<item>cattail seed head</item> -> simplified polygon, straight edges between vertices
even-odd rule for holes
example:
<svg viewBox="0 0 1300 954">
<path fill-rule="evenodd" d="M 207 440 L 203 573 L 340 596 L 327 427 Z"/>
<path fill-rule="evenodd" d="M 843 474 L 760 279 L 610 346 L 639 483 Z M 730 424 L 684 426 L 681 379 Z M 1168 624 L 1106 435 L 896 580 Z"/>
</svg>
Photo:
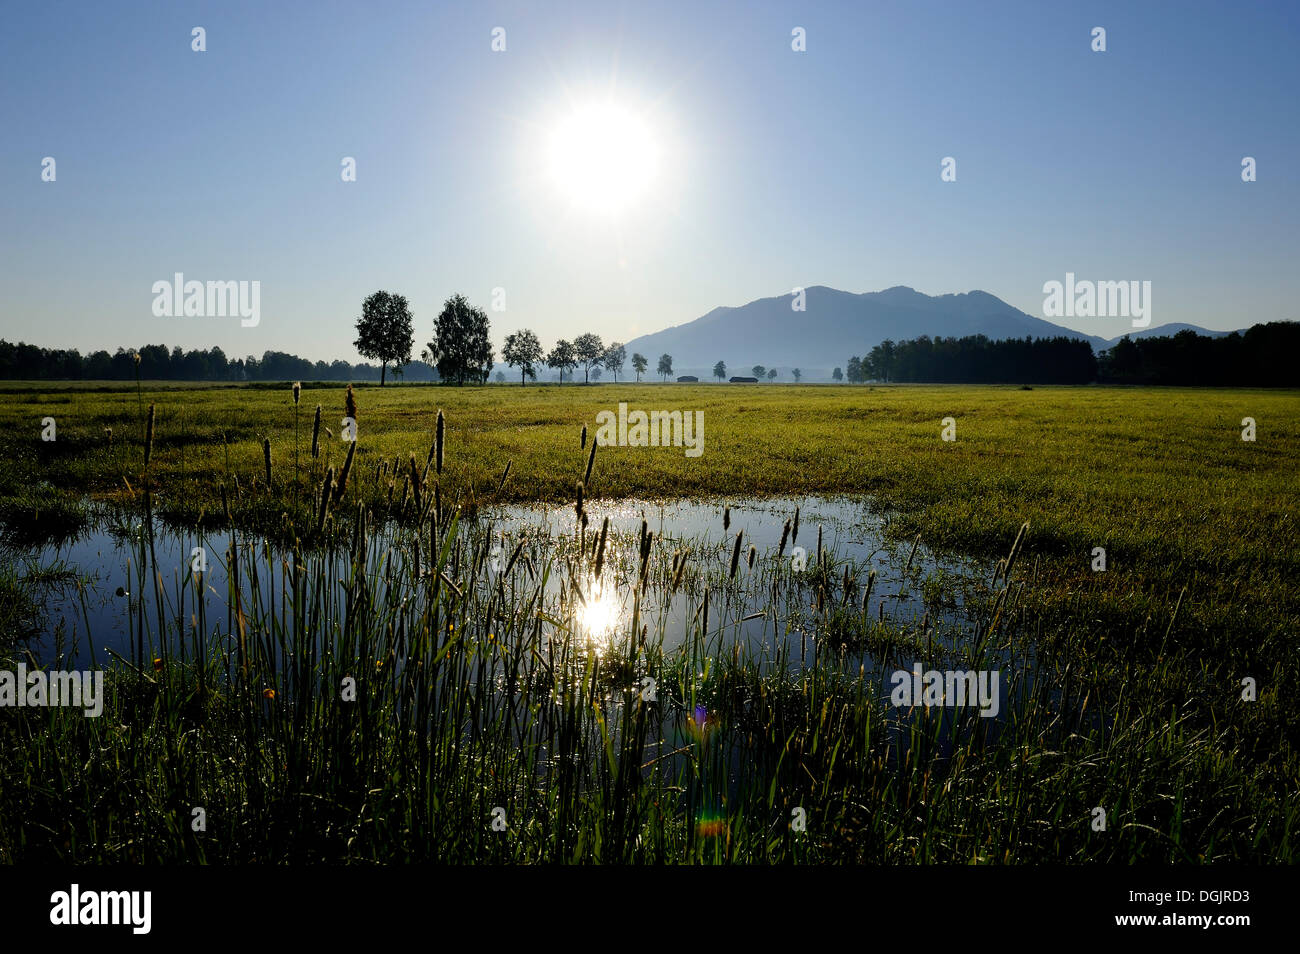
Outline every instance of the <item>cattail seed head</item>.
<svg viewBox="0 0 1300 954">
<path fill-rule="evenodd" d="M 346 489 L 348 478 L 354 458 L 356 446 L 356 442 L 354 441 L 349 443 L 349 449 L 343 465 L 340 471 L 334 496 L 336 501 L 341 500 Z"/>
<path fill-rule="evenodd" d="M 409 465 L 411 485 L 413 489 L 414 500 L 417 513 L 422 510 L 422 482 L 421 473 L 418 467 L 415 455 L 412 451 L 409 456 Z"/>
<path fill-rule="evenodd" d="M 357 418 L 357 408 L 354 391 L 352 385 L 348 384 L 346 392 L 345 401 L 346 416 L 351 418 L 355 421 Z"/>
<path fill-rule="evenodd" d="M 679 559 L 675 560 L 674 574 L 672 588 L 674 592 L 679 588 L 683 575 L 686 562 L 686 558 L 685 554 L 681 554 Z"/>
<path fill-rule="evenodd" d="M 271 447 L 269 438 L 264 438 L 263 446 L 265 470 L 268 493 L 271 489 L 272 479 Z"/>
<path fill-rule="evenodd" d="M 642 582 L 646 579 L 648 568 L 648 561 L 653 545 L 653 533 L 646 533 L 643 538 L 641 544 L 641 562 L 639 572 L 639 578 Z"/>
<path fill-rule="evenodd" d="M 295 382 L 292 386 L 293 402 L 295 407 L 299 405 L 302 387 L 301 382 Z"/>
</svg>

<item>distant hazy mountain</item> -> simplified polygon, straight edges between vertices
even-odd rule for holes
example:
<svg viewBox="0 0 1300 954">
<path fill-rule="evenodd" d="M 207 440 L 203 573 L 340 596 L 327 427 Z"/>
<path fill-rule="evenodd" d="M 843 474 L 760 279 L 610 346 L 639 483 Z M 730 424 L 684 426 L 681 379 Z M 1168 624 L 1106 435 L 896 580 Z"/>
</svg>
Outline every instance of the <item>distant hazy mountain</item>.
<svg viewBox="0 0 1300 954">
<path fill-rule="evenodd" d="M 1183 330 L 1190 330 L 1199 335 L 1215 338 L 1226 336 L 1234 332 L 1212 330 L 1185 323 L 1170 323 L 1160 326 L 1141 329 L 1134 329 L 1130 332 L 1118 336 L 1110 340 L 1105 347 L 1110 347 L 1127 335 L 1132 338 L 1147 337 L 1159 337 L 1172 336 Z"/>
<path fill-rule="evenodd" d="M 715 361 L 724 360 L 730 373 L 743 374 L 756 363 L 785 370 L 798 366 L 811 378 L 820 378 L 835 366 L 843 367 L 851 355 L 863 355 L 883 339 L 904 340 L 924 335 L 952 337 L 983 334 L 991 338 L 1064 336 L 1089 340 L 1097 350 L 1108 347 L 1108 340 L 1077 332 L 1024 313 L 985 291 L 929 296 L 900 285 L 882 291 L 856 294 L 822 286 L 806 288 L 806 311 L 791 311 L 791 295 L 760 299 L 739 307 L 719 307 L 696 320 L 634 339 L 626 344 L 628 355 L 638 352 L 648 357 L 652 380 L 658 357 L 665 352 L 673 356 L 675 373 L 710 373 Z"/>
</svg>

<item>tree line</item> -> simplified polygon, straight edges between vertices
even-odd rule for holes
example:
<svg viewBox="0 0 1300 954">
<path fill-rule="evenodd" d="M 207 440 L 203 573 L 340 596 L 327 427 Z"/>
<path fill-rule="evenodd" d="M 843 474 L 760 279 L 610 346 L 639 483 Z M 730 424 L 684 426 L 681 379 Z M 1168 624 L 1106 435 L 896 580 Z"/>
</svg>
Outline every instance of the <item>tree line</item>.
<svg viewBox="0 0 1300 954">
<path fill-rule="evenodd" d="M 231 359 L 218 347 L 190 350 L 158 344 L 132 349 L 118 348 L 113 354 L 104 349 L 83 355 L 76 349 L 48 349 L 20 342 L 13 343 L 0 339 L 0 380 L 135 380 L 138 374 L 141 379 L 234 382 L 305 380 L 330 381 L 379 381 L 382 368 L 366 363 L 313 361 L 280 351 L 266 350 L 260 358 L 253 356 Z M 412 381 L 437 381 L 437 371 L 420 361 L 400 369 Z M 138 369 L 135 360 L 136 353 L 141 357 Z"/>
<path fill-rule="evenodd" d="M 435 322 L 433 337 L 421 354 L 424 361 L 435 368 L 441 381 L 458 384 L 486 382 L 495 360 L 490 340 L 490 324 L 486 311 L 469 303 L 461 294 L 448 298 Z M 617 382 L 629 359 L 625 347 L 617 341 L 606 345 L 598 334 L 584 333 L 571 340 L 561 339 L 546 353 L 537 335 L 528 328 L 507 335 L 502 352 L 503 363 L 519 371 L 521 385 L 535 379 L 542 366 L 558 371 L 561 383 L 581 367 L 586 384 L 604 370 L 610 371 Z M 354 343 L 360 354 L 380 361 L 382 386 L 388 363 L 398 367 L 410 361 L 414 343 L 413 320 L 406 297 L 379 290 L 366 299 L 356 325 L 358 336 Z M 635 353 L 630 357 L 638 382 L 649 367 L 646 357 Z M 659 359 L 658 372 L 665 378 L 672 373 L 672 357 L 665 354 Z M 498 381 L 505 377 L 498 371 Z"/>
<path fill-rule="evenodd" d="M 992 340 L 983 334 L 961 337 L 923 337 L 897 342 L 887 339 L 872 348 L 865 356 L 848 358 L 845 377 L 852 383 L 871 381 L 894 382 L 1083 384 L 1097 379 L 1098 364 L 1090 343 L 1086 340 L 1067 337 L 1008 339 Z"/>
<path fill-rule="evenodd" d="M 606 344 L 598 334 L 587 332 L 570 339 L 561 339 L 547 352 L 535 332 L 525 328 L 505 336 L 501 361 L 518 372 L 521 386 L 536 378 L 543 366 L 557 372 L 561 383 L 582 369 L 584 384 L 600 377 L 603 370 L 611 373 L 616 383 L 625 371 L 629 356 L 623 343 L 616 341 Z M 434 337 L 421 355 L 443 381 L 462 384 L 468 381 L 485 383 L 495 360 L 489 337 L 490 325 L 486 312 L 458 295 L 448 299 L 435 322 Z M 361 355 L 380 361 L 382 386 L 387 363 L 399 366 L 410 359 L 414 341 L 413 320 L 406 298 L 380 290 L 366 299 L 357 322 L 358 337 L 354 343 Z M 635 352 L 629 358 L 638 383 L 649 370 L 649 359 Z M 665 382 L 673 373 L 673 356 L 665 353 L 659 357 L 655 371 Z M 778 372 L 755 365 L 755 376 L 775 380 Z M 720 379 L 725 376 L 725 364 L 719 361 L 713 372 Z M 795 368 L 793 375 L 797 382 L 803 373 Z M 504 375 L 498 371 L 497 380 L 504 380 Z"/>
<path fill-rule="evenodd" d="M 885 340 L 831 373 L 835 381 L 1062 384 L 1117 383 L 1300 387 L 1300 371 L 1293 357 L 1300 352 L 1300 322 L 1273 322 L 1215 338 L 1184 330 L 1171 337 L 1126 337 L 1097 355 L 1088 341 L 1071 337 L 991 339 L 984 335 Z M 219 348 L 187 350 L 159 345 L 82 355 L 75 349 L 51 349 L 0 340 L 0 379 L 129 380 L 137 378 L 158 380 L 261 381 L 309 380 L 386 382 L 389 371 L 408 380 L 485 384 L 495 361 L 487 313 L 458 294 L 446 299 L 420 360 L 413 360 L 414 322 L 406 297 L 379 290 L 366 298 L 356 324 L 358 353 L 380 364 L 314 361 L 275 350 L 232 360 Z M 608 370 L 618 382 L 630 356 L 622 342 L 605 343 L 594 332 L 560 340 L 547 352 L 534 332 L 524 328 L 506 336 L 501 360 L 519 373 L 521 385 L 535 379 L 543 366 L 558 372 L 561 383 L 581 369 L 586 384 Z M 630 359 L 638 383 L 649 370 L 649 359 L 635 352 Z M 662 354 L 655 371 L 665 381 L 673 375 L 673 355 Z M 778 370 L 755 364 L 750 370 L 754 379 L 776 381 Z M 713 377 L 725 381 L 728 371 L 724 361 L 715 363 Z M 796 367 L 790 374 L 797 384 L 804 374 Z"/>
<path fill-rule="evenodd" d="M 1243 333 L 1236 332 L 1220 337 L 1202 336 L 1188 329 L 1166 337 L 1124 338 L 1099 356 L 1099 380 L 1111 383 L 1178 385 L 1300 387 L 1300 323 L 1287 321 L 1256 324 Z"/>
</svg>

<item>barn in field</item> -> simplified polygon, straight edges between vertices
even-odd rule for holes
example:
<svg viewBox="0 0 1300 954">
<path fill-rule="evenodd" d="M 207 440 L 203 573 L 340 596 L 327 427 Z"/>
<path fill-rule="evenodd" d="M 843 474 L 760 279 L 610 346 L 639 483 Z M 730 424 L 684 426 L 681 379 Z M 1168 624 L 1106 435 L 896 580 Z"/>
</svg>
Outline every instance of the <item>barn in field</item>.
<svg viewBox="0 0 1300 954">
<path fill-rule="evenodd" d="M 758 379 L 754 377 L 738 376 L 734 376 L 729 379 L 729 383 L 757 383 Z"/>
</svg>

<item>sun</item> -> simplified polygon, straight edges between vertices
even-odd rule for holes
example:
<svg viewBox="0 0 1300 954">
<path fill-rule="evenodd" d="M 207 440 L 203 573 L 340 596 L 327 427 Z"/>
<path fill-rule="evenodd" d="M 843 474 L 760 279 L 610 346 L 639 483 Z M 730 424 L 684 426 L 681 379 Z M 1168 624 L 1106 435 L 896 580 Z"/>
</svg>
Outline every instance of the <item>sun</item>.
<svg viewBox="0 0 1300 954">
<path fill-rule="evenodd" d="M 660 151 L 656 136 L 645 118 L 634 111 L 613 101 L 601 101 L 576 106 L 556 124 L 551 133 L 548 154 L 550 175 L 558 190 L 574 207 L 595 215 L 607 216 L 626 210 L 644 197 L 658 170 Z"/>
</svg>

